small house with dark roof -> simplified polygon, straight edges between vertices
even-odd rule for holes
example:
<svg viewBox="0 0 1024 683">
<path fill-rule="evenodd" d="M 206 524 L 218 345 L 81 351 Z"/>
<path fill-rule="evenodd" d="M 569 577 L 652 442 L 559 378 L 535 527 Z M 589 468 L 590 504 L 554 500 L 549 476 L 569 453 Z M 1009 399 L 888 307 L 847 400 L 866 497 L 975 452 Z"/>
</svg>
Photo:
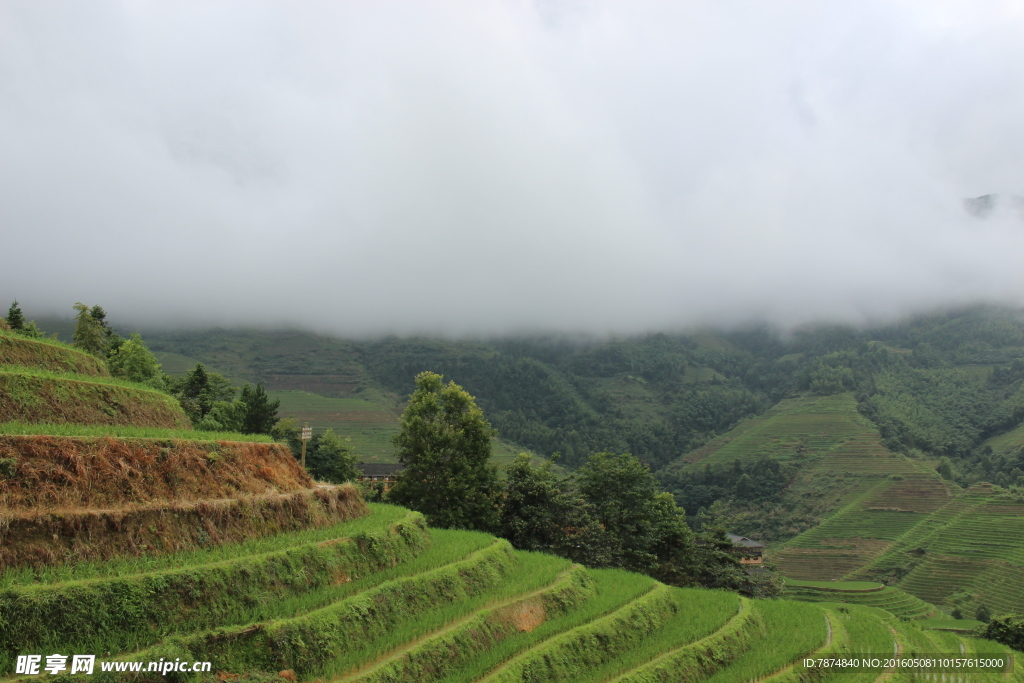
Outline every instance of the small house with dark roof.
<svg viewBox="0 0 1024 683">
<path fill-rule="evenodd" d="M 740 563 L 744 565 L 760 565 L 763 561 L 763 555 L 764 545 L 749 538 L 732 534 L 726 534 L 728 538 L 733 544 L 733 552 L 739 556 Z"/>
<path fill-rule="evenodd" d="M 357 479 L 361 482 L 365 482 L 371 484 L 382 483 L 385 491 L 389 490 L 396 480 L 399 473 L 404 470 L 404 466 L 398 463 L 369 463 L 363 462 L 357 464 L 357 468 L 361 473 Z"/>
</svg>

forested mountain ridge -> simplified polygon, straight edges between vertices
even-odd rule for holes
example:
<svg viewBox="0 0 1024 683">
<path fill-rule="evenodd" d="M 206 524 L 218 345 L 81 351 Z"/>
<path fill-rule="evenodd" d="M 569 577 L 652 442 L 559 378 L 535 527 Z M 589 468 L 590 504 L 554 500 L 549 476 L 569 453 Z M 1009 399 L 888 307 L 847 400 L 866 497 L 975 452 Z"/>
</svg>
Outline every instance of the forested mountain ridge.
<svg viewBox="0 0 1024 683">
<path fill-rule="evenodd" d="M 561 464 L 574 468 L 596 451 L 630 451 L 658 471 L 740 423 L 793 396 L 850 393 L 857 400 L 857 411 L 876 426 L 887 449 L 934 459 L 946 478 L 965 486 L 980 480 L 1013 487 L 1024 469 L 1017 450 L 1023 439 L 1013 436 L 1024 420 L 1024 319 L 1020 311 L 977 307 L 949 313 L 939 313 L 868 329 L 835 326 L 810 328 L 782 337 L 763 330 L 724 333 L 654 334 L 605 340 L 548 336 L 453 341 L 423 338 L 349 340 L 302 332 L 235 330 L 177 331 L 144 330 L 146 339 L 169 371 L 182 371 L 198 360 L 238 381 L 260 381 L 272 389 L 351 401 L 337 410 L 399 411 L 417 373 L 429 369 L 457 382 L 474 395 L 503 439 L 543 455 L 562 453 Z"/>
</svg>

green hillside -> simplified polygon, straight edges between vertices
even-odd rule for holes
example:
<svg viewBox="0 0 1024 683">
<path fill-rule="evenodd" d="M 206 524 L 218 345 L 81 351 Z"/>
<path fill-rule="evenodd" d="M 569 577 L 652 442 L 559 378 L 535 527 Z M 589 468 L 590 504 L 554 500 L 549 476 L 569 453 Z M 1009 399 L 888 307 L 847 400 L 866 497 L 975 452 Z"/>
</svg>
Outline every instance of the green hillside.
<svg viewBox="0 0 1024 683">
<path fill-rule="evenodd" d="M 755 390 L 743 382 L 755 384 L 774 367 L 774 361 L 761 359 L 710 334 L 699 337 L 655 335 L 645 339 L 598 343 L 592 341 L 541 338 L 476 341 L 421 339 L 346 340 L 299 332 L 205 331 L 187 333 L 150 330 L 145 335 L 161 362 L 180 370 L 198 361 L 236 381 L 261 382 L 281 400 L 284 413 L 346 435 L 369 457 L 389 458 L 394 415 L 398 415 L 418 373 L 430 369 L 460 384 L 475 396 L 499 434 L 498 454 L 530 450 L 541 455 L 562 454 L 562 463 L 571 467 L 581 464 L 590 453 L 602 450 L 630 451 L 656 467 L 668 462 L 685 450 L 768 406 L 774 393 Z"/>
<path fill-rule="evenodd" d="M 897 575 L 901 578 L 897 586 L 935 604 L 957 605 L 970 615 L 982 603 L 997 613 L 1018 611 L 1024 603 L 1024 500 L 988 485 L 974 485 L 901 537 L 891 549 L 872 563 L 852 574 L 865 576 L 881 574 Z"/>
<path fill-rule="evenodd" d="M 666 481 L 680 481 L 672 472 L 700 471 L 706 464 L 754 461 L 765 456 L 797 466 L 783 493 L 761 507 L 746 505 L 750 519 L 738 521 L 737 528 L 751 536 L 778 528 L 771 525 L 773 519 L 806 519 L 807 529 L 770 547 L 767 557 L 790 579 L 816 580 L 861 579 L 885 580 L 920 600 L 971 614 L 982 604 L 998 612 L 1018 610 L 1024 599 L 1024 499 L 985 483 L 963 490 L 942 478 L 927 460 L 891 452 L 883 446 L 877 429 L 859 413 L 852 393 L 824 397 L 806 396 L 784 400 L 760 417 L 744 421 L 736 429 L 686 456 L 678 470 L 668 470 Z M 926 617 L 928 610 L 921 603 L 911 611 L 915 617 Z M 794 597 L 807 598 L 812 591 L 789 591 Z"/>
<path fill-rule="evenodd" d="M 52 570 L 8 570 L 0 574 L 0 671 L 11 672 L 16 655 L 29 652 L 102 652 L 93 675 L 66 676 L 61 680 L 120 681 L 127 675 L 111 669 L 133 662 L 211 662 L 210 671 L 174 675 L 189 681 L 272 680 L 390 682 L 629 682 L 705 680 L 727 683 L 766 679 L 876 681 L 883 669 L 812 675 L 802 665 L 803 657 L 840 657 L 852 654 L 1007 653 L 1004 646 L 947 632 L 925 629 L 881 609 L 857 604 L 746 599 L 725 591 L 673 588 L 622 570 L 589 570 L 552 556 L 511 550 L 506 542 L 475 532 L 426 530 L 420 515 L 386 505 L 371 505 L 368 516 L 315 530 L 284 533 L 265 539 L 149 559 L 113 560 Z M 1024 680 L 1024 666 L 1018 663 L 1006 673 L 972 674 L 971 681 Z M 130 680 L 163 681 L 163 674 L 143 671 Z M 38 680 L 15 676 L 1 680 Z"/>
<path fill-rule="evenodd" d="M 882 551 L 893 538 L 950 500 L 950 488 L 927 462 L 886 450 L 875 426 L 860 414 L 852 392 L 828 396 L 805 395 L 782 401 L 760 417 L 746 420 L 731 431 L 687 455 L 661 475 L 664 482 L 681 497 L 683 506 L 692 507 L 689 487 L 709 468 L 756 462 L 765 458 L 790 466 L 792 475 L 777 494 L 761 502 L 736 502 L 734 511 L 747 514 L 738 528 L 747 535 L 768 540 L 785 540 L 803 531 L 772 559 L 793 578 L 837 578 Z"/>
</svg>

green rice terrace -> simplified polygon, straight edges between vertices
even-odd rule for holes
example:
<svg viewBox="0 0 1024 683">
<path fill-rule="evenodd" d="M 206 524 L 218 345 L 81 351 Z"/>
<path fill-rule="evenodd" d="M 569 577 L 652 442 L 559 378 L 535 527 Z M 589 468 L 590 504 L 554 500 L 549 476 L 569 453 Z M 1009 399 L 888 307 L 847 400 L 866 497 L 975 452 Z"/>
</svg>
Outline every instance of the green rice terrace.
<svg viewBox="0 0 1024 683">
<path fill-rule="evenodd" d="M 875 427 L 858 413 L 851 393 L 828 396 L 804 396 L 784 400 L 761 416 L 742 422 L 737 428 L 685 457 L 687 468 L 702 467 L 705 463 L 753 460 L 764 455 L 800 465 L 788 492 L 793 499 L 817 505 L 818 518 L 810 518 L 808 528 L 788 540 L 770 545 L 766 555 L 794 585 L 814 581 L 873 580 L 895 585 L 866 596 L 862 604 L 891 605 L 895 614 L 918 619 L 942 614 L 938 608 L 952 609 L 956 596 L 970 595 L 960 606 L 972 613 L 982 603 L 995 612 L 1012 612 L 1024 605 L 1024 501 L 984 483 L 962 490 L 941 478 L 930 463 L 886 450 Z M 828 600 L 816 591 L 789 589 L 789 595 L 802 599 Z"/>
<path fill-rule="evenodd" d="M 8 565 L 0 575 L 0 671 L 11 672 L 19 653 L 112 653 L 99 659 L 111 669 L 138 661 L 211 661 L 211 671 L 180 680 L 273 680 L 372 681 L 686 681 L 806 680 L 800 659 L 850 653 L 1003 652 L 1002 646 L 945 632 L 926 630 L 875 606 L 748 599 L 723 591 L 671 588 L 644 576 L 618 570 L 590 570 L 553 556 L 511 550 L 507 542 L 478 532 L 428 530 L 420 514 L 391 506 L 370 503 L 363 515 L 343 522 L 236 543 L 195 548 L 175 554 L 109 558 L 103 561 Z M 161 675 L 98 670 L 94 674 L 61 680 L 169 680 Z M 816 678 L 875 681 L 881 672 L 865 671 Z M 1005 680 L 1004 674 L 972 674 L 971 680 Z M 1024 681 L 1024 668 L 1018 663 L 1010 678 Z M 35 680 L 16 676 L 2 680 Z"/>
</svg>

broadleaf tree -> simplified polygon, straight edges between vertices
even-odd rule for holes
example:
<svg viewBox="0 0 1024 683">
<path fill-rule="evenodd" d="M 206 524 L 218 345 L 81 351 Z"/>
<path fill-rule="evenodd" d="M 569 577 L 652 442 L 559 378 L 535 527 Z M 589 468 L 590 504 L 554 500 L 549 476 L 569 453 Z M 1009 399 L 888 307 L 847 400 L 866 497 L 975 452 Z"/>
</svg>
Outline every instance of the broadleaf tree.
<svg viewBox="0 0 1024 683">
<path fill-rule="evenodd" d="M 306 469 L 316 480 L 337 484 L 353 481 L 359 476 L 358 463 L 358 455 L 353 452 L 349 440 L 338 435 L 330 428 L 324 432 L 316 434 L 307 442 L 306 457 Z M 293 420 L 287 419 L 278 422 L 275 426 L 273 437 L 284 436 L 296 458 L 300 458 L 301 448 L 300 430 Z"/>
<path fill-rule="evenodd" d="M 108 357 L 108 365 L 113 375 L 117 377 L 121 377 L 162 389 L 165 385 L 161 367 L 153 354 L 145 344 L 139 333 L 132 333 L 128 340 L 123 341 Z"/>
<path fill-rule="evenodd" d="M 195 426 L 205 420 L 214 409 L 218 407 L 227 414 L 217 416 L 217 421 L 224 420 L 230 424 L 226 425 L 232 431 L 241 429 L 241 416 L 237 407 L 231 403 L 236 391 L 229 381 L 218 373 L 207 370 L 202 363 L 198 363 L 195 368 L 183 376 L 174 378 L 168 377 L 167 383 L 172 394 L 177 398 L 183 409 Z M 225 402 L 228 406 L 219 406 Z"/>
<path fill-rule="evenodd" d="M 492 428 L 472 396 L 453 381 L 444 384 L 442 375 L 424 371 L 416 376 L 416 388 L 401 419 L 400 431 L 393 440 L 405 469 L 389 493 L 389 500 L 424 513 L 430 524 L 437 527 L 482 530 L 492 530 L 497 526 L 500 489 L 496 467 L 490 463 Z"/>
<path fill-rule="evenodd" d="M 77 312 L 75 330 L 73 336 L 73 346 L 101 358 L 105 358 L 108 342 L 106 331 L 101 321 L 96 319 L 91 313 L 89 307 L 77 301 L 73 307 Z"/>
<path fill-rule="evenodd" d="M 601 452 L 591 456 L 575 475 L 576 483 L 581 493 L 593 507 L 596 519 L 613 539 L 610 565 L 653 575 L 666 565 L 673 565 L 680 574 L 689 573 L 682 565 L 691 560 L 694 547 L 693 535 L 686 523 L 684 511 L 676 505 L 669 494 L 659 493 L 656 482 L 648 467 L 632 454 Z"/>
<path fill-rule="evenodd" d="M 552 553 L 591 567 L 611 566 L 610 550 L 614 543 L 610 535 L 595 519 L 593 506 L 576 490 L 573 479 L 560 476 L 552 470 L 553 460 L 547 460 L 538 465 L 534 465 L 529 454 L 523 453 L 507 466 L 504 484 L 504 497 L 497 534 L 507 539 L 518 549 Z"/>
</svg>

